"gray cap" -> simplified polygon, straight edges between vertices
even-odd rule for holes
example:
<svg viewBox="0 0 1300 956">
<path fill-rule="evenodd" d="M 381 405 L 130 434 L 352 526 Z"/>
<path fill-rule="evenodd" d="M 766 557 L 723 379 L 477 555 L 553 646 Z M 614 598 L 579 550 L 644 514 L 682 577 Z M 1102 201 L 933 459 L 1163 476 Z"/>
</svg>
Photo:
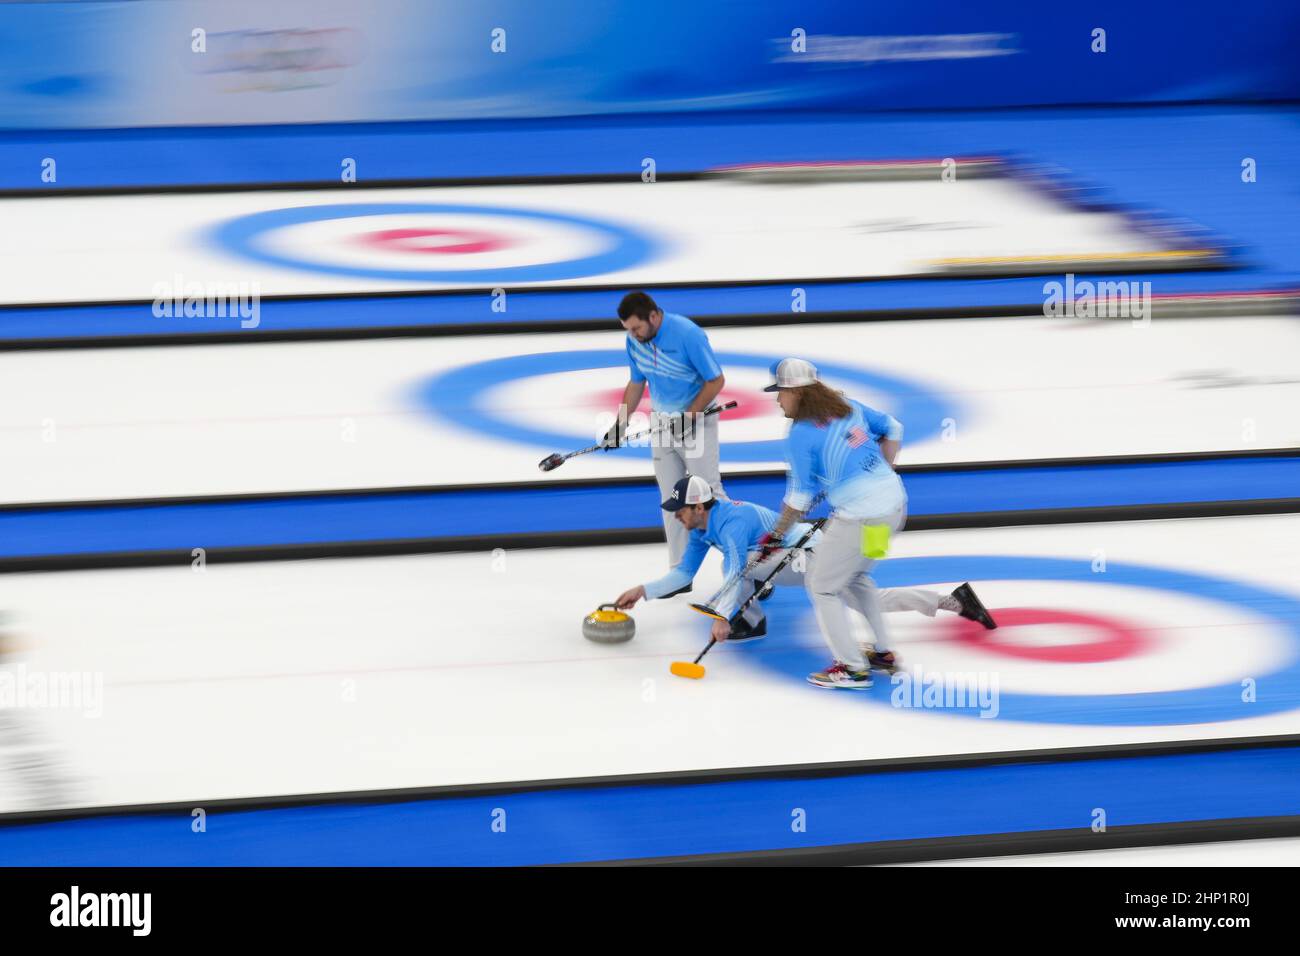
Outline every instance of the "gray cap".
<svg viewBox="0 0 1300 956">
<path fill-rule="evenodd" d="M 813 384 L 818 381 L 816 367 L 806 360 L 791 357 L 780 361 L 774 370 L 775 382 L 763 390 L 767 392 L 774 392 L 781 388 L 801 387 Z"/>
</svg>

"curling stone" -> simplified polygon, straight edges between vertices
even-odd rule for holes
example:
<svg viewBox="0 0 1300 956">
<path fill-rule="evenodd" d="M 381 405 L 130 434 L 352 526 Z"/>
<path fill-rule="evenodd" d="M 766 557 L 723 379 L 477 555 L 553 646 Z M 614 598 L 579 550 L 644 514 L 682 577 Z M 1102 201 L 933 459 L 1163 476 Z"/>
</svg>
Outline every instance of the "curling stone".
<svg viewBox="0 0 1300 956">
<path fill-rule="evenodd" d="M 625 643 L 633 638 L 635 631 L 635 621 L 626 613 L 618 610 L 614 604 L 603 604 L 584 619 L 582 626 L 583 636 L 594 642 L 606 644 Z"/>
</svg>

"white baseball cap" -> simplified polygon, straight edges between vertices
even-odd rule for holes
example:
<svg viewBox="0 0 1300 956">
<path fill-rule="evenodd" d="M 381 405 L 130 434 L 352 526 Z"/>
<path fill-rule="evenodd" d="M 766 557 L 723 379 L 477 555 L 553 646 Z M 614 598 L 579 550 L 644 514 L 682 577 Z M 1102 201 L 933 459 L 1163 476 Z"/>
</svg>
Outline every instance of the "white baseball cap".
<svg viewBox="0 0 1300 956">
<path fill-rule="evenodd" d="M 710 485 L 707 480 L 699 476 L 689 475 L 676 483 L 669 499 L 663 502 L 661 506 L 663 510 L 671 512 L 679 511 L 682 507 L 695 505 L 713 500 L 714 496 Z"/>
<path fill-rule="evenodd" d="M 775 368 L 775 383 L 766 387 L 764 392 L 774 392 L 781 388 L 800 387 L 810 385 L 818 381 L 816 368 L 808 361 L 794 357 L 781 360 Z"/>
</svg>

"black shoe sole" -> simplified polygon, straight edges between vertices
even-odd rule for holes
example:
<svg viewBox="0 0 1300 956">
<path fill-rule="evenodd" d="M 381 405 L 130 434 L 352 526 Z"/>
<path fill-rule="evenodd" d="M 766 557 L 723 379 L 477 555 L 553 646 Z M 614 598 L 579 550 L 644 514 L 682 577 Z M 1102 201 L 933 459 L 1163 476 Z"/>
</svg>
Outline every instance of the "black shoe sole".
<svg viewBox="0 0 1300 956">
<path fill-rule="evenodd" d="M 894 663 L 878 662 L 868 659 L 868 668 L 871 670 L 879 671 L 891 676 L 897 673 L 901 670 L 900 662 L 896 660 Z"/>
<path fill-rule="evenodd" d="M 733 634 L 728 637 L 728 642 L 735 643 L 743 643 L 751 640 L 760 639 L 766 636 L 767 633 L 766 622 L 765 618 L 756 629 L 739 634 L 735 633 L 733 624 Z"/>
<path fill-rule="evenodd" d="M 693 583 L 689 584 L 682 588 L 664 595 L 659 599 L 668 599 L 683 594 L 692 592 L 693 588 Z"/>
<path fill-rule="evenodd" d="M 976 621 L 989 630 L 996 629 L 997 624 L 974 592 L 969 583 L 964 583 L 952 592 L 963 608 L 959 613 L 961 617 Z"/>
</svg>

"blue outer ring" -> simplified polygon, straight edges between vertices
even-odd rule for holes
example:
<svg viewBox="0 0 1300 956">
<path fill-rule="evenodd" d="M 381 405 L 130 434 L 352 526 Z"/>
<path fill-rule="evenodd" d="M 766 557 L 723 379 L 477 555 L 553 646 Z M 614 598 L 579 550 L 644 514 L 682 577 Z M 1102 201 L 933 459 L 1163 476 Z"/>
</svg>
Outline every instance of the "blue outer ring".
<svg viewBox="0 0 1300 956">
<path fill-rule="evenodd" d="M 582 350 L 510 356 L 453 368 L 433 376 L 418 386 L 416 400 L 447 423 L 502 440 L 534 445 L 552 451 L 566 451 L 591 445 L 598 437 L 591 434 L 573 434 L 524 426 L 480 405 L 483 396 L 492 387 L 532 376 L 614 366 L 626 368 L 627 356 L 623 350 Z M 890 395 L 890 413 L 905 424 L 905 440 L 919 443 L 940 431 L 944 417 L 955 417 L 958 411 L 951 400 L 913 381 L 846 366 L 818 363 L 818 372 Z M 784 444 L 779 440 L 726 443 L 724 456 L 727 461 L 762 462 L 783 460 Z M 769 369 L 780 358 L 737 353 L 717 353 L 716 358 L 721 366 Z M 618 453 L 650 459 L 652 449 L 629 447 Z"/>
<path fill-rule="evenodd" d="M 935 581 L 1044 580 L 1129 585 L 1182 593 L 1225 604 L 1240 612 L 1243 608 L 1277 623 L 1291 639 L 1293 655 L 1286 666 L 1269 674 L 1241 674 L 1256 680 L 1256 701 L 1243 702 L 1241 680 L 1184 690 L 1121 694 L 1047 695 L 999 692 L 999 719 L 1044 723 L 1122 726 L 1167 726 L 1230 721 L 1286 712 L 1300 708 L 1300 600 L 1291 595 L 1232 580 L 1150 566 L 1108 563 L 1104 573 L 1092 573 L 1090 561 L 1020 556 L 951 556 L 887 559 L 872 574 L 881 587 L 916 586 Z M 825 664 L 823 652 L 804 649 L 767 648 L 750 659 L 802 680 L 809 671 Z M 848 697 L 862 697 L 878 705 L 891 706 L 892 684 L 879 678 L 870 690 L 842 694 Z M 945 708 L 927 712 L 978 717 L 978 709 Z M 1207 669 L 1216 668 L 1215 661 L 1206 661 Z"/>
<path fill-rule="evenodd" d="M 527 209 L 450 204 L 405 203 L 377 204 L 332 204 L 267 210 L 228 220 L 211 231 L 210 240 L 236 255 L 274 266 L 331 275 L 392 280 L 489 283 L 540 282 L 579 278 L 627 269 L 655 256 L 659 246 L 649 238 L 623 227 L 596 219 Z M 575 225 L 604 235 L 608 246 L 596 254 L 566 261 L 493 269 L 459 270 L 411 270 L 325 265 L 267 251 L 258 247 L 258 239 L 269 230 L 311 222 L 358 217 L 410 213 L 450 213 L 530 219 Z"/>
</svg>

